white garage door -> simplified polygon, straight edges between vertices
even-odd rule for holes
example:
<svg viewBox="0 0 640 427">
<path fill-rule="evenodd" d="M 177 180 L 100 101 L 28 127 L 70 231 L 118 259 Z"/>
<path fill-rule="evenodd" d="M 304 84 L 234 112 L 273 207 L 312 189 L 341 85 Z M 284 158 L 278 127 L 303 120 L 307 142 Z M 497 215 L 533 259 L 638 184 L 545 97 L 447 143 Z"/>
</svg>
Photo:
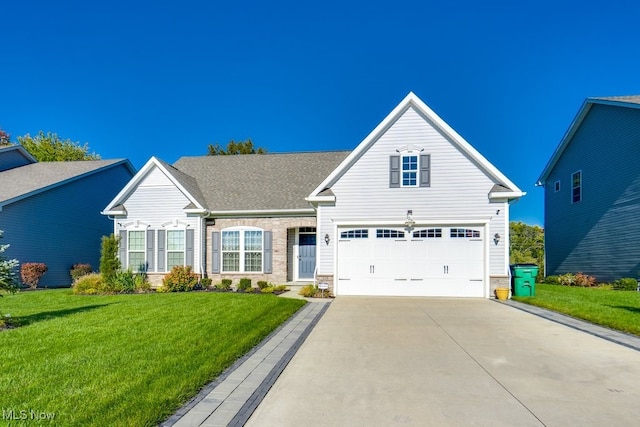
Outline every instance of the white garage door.
<svg viewBox="0 0 640 427">
<path fill-rule="evenodd" d="M 337 279 L 336 295 L 431 296 L 484 297 L 484 246 L 481 228 L 461 225 L 453 227 L 417 227 L 410 232 L 402 228 L 386 227 L 352 227 L 339 229 Z"/>
</svg>

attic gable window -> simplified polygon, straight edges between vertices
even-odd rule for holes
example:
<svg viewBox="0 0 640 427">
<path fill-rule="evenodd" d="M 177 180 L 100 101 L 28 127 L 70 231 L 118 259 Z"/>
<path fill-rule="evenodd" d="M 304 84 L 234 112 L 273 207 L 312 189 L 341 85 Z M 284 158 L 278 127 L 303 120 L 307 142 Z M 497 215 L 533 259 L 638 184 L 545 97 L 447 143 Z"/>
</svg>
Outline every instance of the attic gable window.
<svg viewBox="0 0 640 427">
<path fill-rule="evenodd" d="M 399 155 L 394 155 L 390 156 L 390 177 L 389 188 L 412 187 L 430 187 L 430 155 L 426 154 L 420 154 L 417 150 L 403 152 Z"/>
<path fill-rule="evenodd" d="M 581 171 L 577 171 L 572 174 L 572 203 L 576 203 L 581 201 L 582 192 L 581 189 Z"/>
</svg>

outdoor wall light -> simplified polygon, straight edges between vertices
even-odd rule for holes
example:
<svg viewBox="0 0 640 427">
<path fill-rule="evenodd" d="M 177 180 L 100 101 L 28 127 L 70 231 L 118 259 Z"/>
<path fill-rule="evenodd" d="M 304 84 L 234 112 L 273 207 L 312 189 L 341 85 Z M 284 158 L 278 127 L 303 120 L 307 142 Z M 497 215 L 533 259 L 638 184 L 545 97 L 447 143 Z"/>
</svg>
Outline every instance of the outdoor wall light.
<svg viewBox="0 0 640 427">
<path fill-rule="evenodd" d="M 493 242 L 494 240 L 495 245 L 498 245 L 499 241 L 500 241 L 501 237 L 499 233 L 496 233 L 494 236 Z"/>
<path fill-rule="evenodd" d="M 325 234 L 324 239 L 324 240 L 327 246 L 330 242 L 330 238 L 329 234 Z"/>
<path fill-rule="evenodd" d="M 415 222 L 412 218 L 413 211 L 411 210 L 407 210 L 407 214 L 405 224 L 406 228 L 410 231 L 412 230 L 415 224 Z"/>
</svg>

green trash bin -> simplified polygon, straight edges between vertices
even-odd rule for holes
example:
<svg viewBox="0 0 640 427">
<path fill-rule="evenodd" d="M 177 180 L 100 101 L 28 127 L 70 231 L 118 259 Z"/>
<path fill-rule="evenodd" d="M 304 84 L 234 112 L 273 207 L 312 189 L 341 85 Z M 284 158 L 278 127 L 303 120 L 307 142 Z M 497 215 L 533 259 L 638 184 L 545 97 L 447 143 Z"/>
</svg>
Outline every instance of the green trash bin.
<svg viewBox="0 0 640 427">
<path fill-rule="evenodd" d="M 538 272 L 538 266 L 535 264 L 511 264 L 511 269 L 513 284 L 513 295 L 522 297 L 531 296 L 535 296 L 535 282 Z"/>
</svg>

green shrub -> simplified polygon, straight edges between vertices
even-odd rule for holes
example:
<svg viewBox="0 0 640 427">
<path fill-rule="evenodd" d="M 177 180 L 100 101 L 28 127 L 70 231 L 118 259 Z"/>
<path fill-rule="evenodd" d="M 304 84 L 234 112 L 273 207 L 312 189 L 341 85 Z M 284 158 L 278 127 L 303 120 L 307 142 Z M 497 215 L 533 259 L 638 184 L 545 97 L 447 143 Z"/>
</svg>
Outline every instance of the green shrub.
<svg viewBox="0 0 640 427">
<path fill-rule="evenodd" d="M 22 282 L 27 285 L 32 289 L 37 288 L 39 282 L 42 277 L 48 269 L 45 263 L 23 263 L 21 266 L 20 271 Z"/>
<path fill-rule="evenodd" d="M 237 292 L 247 292 L 247 289 L 251 288 L 251 279 L 249 278 L 241 278 L 237 287 Z"/>
<path fill-rule="evenodd" d="M 263 290 L 265 288 L 270 287 L 269 283 L 266 281 L 257 281 L 257 285 L 260 290 Z"/>
<path fill-rule="evenodd" d="M 74 282 L 79 278 L 85 275 L 92 273 L 92 268 L 90 264 L 89 264 L 78 263 L 73 265 L 70 271 L 71 279 L 72 277 L 72 282 Z"/>
<path fill-rule="evenodd" d="M 560 285 L 559 276 L 552 275 L 554 276 L 548 276 L 544 279 L 544 283 L 549 284 L 556 285 Z"/>
<path fill-rule="evenodd" d="M 310 298 L 315 296 L 317 289 L 314 285 L 307 285 L 300 289 L 299 294 L 299 295 Z"/>
<path fill-rule="evenodd" d="M 0 244 L 0 291 L 5 291 L 13 293 L 17 291 L 17 281 L 16 277 L 15 268 L 18 264 L 18 261 L 15 259 L 7 259 L 2 255 L 9 246 L 10 245 L 6 245 Z M 3 236 L 3 232 L 4 231 L 0 230 L 0 238 L 4 237 Z"/>
<path fill-rule="evenodd" d="M 174 292 L 191 291 L 198 282 L 198 277 L 192 270 L 192 266 L 174 266 L 171 272 L 166 275 L 163 279 L 163 288 L 169 292 Z"/>
<path fill-rule="evenodd" d="M 613 284 L 613 289 L 618 290 L 625 290 L 629 291 L 633 290 L 637 290 L 637 280 L 633 278 L 623 278 L 616 280 Z"/>
<path fill-rule="evenodd" d="M 565 273 L 567 274 L 560 275 L 558 278 L 560 284 L 564 286 L 574 286 L 575 284 L 575 275 L 571 273 Z"/>
<path fill-rule="evenodd" d="M 286 285 L 278 285 L 274 287 L 274 292 L 281 292 L 288 291 L 288 289 Z"/>
<path fill-rule="evenodd" d="M 204 277 L 200 279 L 200 283 L 203 288 L 205 289 L 210 287 L 212 282 L 212 279 L 208 277 Z"/>
<path fill-rule="evenodd" d="M 73 285 L 73 294 L 91 295 L 103 293 L 106 293 L 105 283 L 103 278 L 101 274 L 95 273 L 90 273 L 92 274 L 85 275 L 79 278 Z"/>
<path fill-rule="evenodd" d="M 232 281 L 231 279 L 223 279 L 222 278 L 221 283 L 215 285 L 215 288 L 218 290 L 228 291 L 231 289 Z"/>
<path fill-rule="evenodd" d="M 117 256 L 118 252 L 118 247 L 120 239 L 113 234 L 109 236 L 103 236 L 102 239 L 100 266 L 100 271 L 105 282 L 110 283 L 122 266 Z"/>
<path fill-rule="evenodd" d="M 151 290 L 151 286 L 149 281 L 147 275 L 143 273 L 139 273 L 134 275 L 134 288 L 136 292 L 143 293 L 149 292 Z"/>
<path fill-rule="evenodd" d="M 125 271 L 117 271 L 111 282 L 107 283 L 107 290 L 111 293 L 133 293 L 136 288 L 135 277 L 130 269 Z"/>
<path fill-rule="evenodd" d="M 275 289 L 274 286 L 268 286 L 266 287 L 260 288 L 260 292 L 263 293 L 267 294 L 268 293 L 274 293 Z"/>
</svg>

